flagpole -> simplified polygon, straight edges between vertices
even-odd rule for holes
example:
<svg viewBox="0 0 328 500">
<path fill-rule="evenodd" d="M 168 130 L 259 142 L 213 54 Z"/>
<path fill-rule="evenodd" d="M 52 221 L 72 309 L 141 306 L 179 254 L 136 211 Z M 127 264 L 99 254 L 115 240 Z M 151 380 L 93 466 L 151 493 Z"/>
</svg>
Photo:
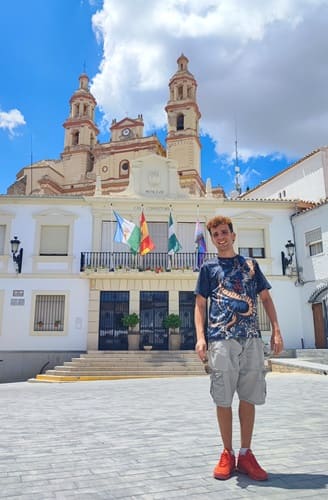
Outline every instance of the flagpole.
<svg viewBox="0 0 328 500">
<path fill-rule="evenodd" d="M 195 254 L 194 259 L 195 259 L 194 263 L 194 267 L 195 271 L 197 271 L 199 270 L 198 261 L 198 253 L 199 245 L 196 239 L 195 241 Z M 199 204 L 197 204 L 196 222 L 196 230 L 199 224 Z"/>
<path fill-rule="evenodd" d="M 141 229 L 141 218 L 143 211 L 143 203 L 141 203 L 140 209 L 139 220 L 140 238 L 140 245 L 138 254 L 138 258 L 140 261 L 140 266 L 145 272 L 144 260 L 144 256 L 140 253 L 141 241 L 142 236 Z"/>
<path fill-rule="evenodd" d="M 110 250 L 109 267 L 109 271 L 114 271 L 113 262 L 113 226 L 114 220 L 112 203 L 110 203 Z"/>
<path fill-rule="evenodd" d="M 168 254 L 169 259 L 168 260 L 168 270 L 171 271 L 172 269 L 172 255 L 170 254 Z M 169 218 L 171 214 L 172 216 L 172 206 L 170 203 L 169 208 Z"/>
</svg>

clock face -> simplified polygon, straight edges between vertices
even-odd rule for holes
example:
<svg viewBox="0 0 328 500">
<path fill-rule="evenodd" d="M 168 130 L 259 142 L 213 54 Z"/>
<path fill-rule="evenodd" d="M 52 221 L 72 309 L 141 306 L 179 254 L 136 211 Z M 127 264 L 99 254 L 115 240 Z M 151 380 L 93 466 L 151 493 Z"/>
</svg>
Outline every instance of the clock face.
<svg viewBox="0 0 328 500">
<path fill-rule="evenodd" d="M 125 136 L 129 136 L 131 132 L 132 131 L 128 128 L 124 128 L 126 129 L 123 129 L 122 134 Z"/>
</svg>

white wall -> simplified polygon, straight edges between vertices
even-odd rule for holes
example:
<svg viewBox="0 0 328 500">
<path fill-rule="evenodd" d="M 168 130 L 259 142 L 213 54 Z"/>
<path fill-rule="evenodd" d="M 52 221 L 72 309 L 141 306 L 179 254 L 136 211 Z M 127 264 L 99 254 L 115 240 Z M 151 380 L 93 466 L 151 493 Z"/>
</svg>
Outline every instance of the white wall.
<svg viewBox="0 0 328 500">
<path fill-rule="evenodd" d="M 22 351 L 20 350 L 45 351 L 86 350 L 88 321 L 88 307 L 89 287 L 88 280 L 78 279 L 66 279 L 62 277 L 58 279 L 25 279 L 18 276 L 16 280 L 2 279 L 2 287 L 4 288 L 3 309 L 1 320 L 2 325 L 0 339 L 0 350 Z M 64 326 L 64 332 L 58 332 L 54 334 L 43 332 L 39 335 L 33 335 L 33 292 L 41 293 L 51 291 L 60 293 L 68 291 L 68 296 L 66 316 L 67 319 Z M 13 298 L 13 290 L 21 290 L 24 294 L 24 305 L 10 305 Z"/>
<path fill-rule="evenodd" d="M 244 197 L 249 199 L 254 198 L 263 198 L 277 199 L 281 197 L 288 199 L 298 199 L 310 201 L 318 201 L 328 196 L 325 179 L 328 168 L 325 162 L 325 148 L 321 148 L 320 150 L 310 155 L 289 168 L 279 173 L 272 179 L 257 187 L 248 194 L 246 193 Z"/>
</svg>

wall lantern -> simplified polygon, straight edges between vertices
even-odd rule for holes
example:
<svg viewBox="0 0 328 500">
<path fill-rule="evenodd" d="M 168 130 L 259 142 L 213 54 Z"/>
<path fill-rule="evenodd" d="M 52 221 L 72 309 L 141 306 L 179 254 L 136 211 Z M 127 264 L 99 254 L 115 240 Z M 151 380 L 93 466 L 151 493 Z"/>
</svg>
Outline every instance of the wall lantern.
<svg viewBox="0 0 328 500">
<path fill-rule="evenodd" d="M 11 246 L 11 250 L 13 258 L 13 262 L 15 263 L 16 269 L 16 273 L 21 273 L 23 256 L 23 248 L 19 248 L 21 242 L 18 239 L 16 235 L 10 242 Z"/>
<path fill-rule="evenodd" d="M 285 276 L 287 267 L 291 265 L 295 251 L 295 244 L 290 240 L 288 240 L 287 245 L 286 243 L 285 247 L 287 251 L 287 257 L 283 251 L 281 253 L 282 268 L 283 276 L 284 274 Z"/>
</svg>

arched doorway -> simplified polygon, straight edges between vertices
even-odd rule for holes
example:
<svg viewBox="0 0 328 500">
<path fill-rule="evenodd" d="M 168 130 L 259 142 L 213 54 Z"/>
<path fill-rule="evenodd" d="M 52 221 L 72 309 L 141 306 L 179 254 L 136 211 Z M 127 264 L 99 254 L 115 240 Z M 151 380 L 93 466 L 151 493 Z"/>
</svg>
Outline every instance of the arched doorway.
<svg viewBox="0 0 328 500">
<path fill-rule="evenodd" d="M 324 349 L 328 347 L 328 284 L 321 284 L 312 294 L 309 299 L 309 301 L 312 305 L 312 310 L 314 327 L 315 339 L 315 347 L 318 349 Z"/>
</svg>

